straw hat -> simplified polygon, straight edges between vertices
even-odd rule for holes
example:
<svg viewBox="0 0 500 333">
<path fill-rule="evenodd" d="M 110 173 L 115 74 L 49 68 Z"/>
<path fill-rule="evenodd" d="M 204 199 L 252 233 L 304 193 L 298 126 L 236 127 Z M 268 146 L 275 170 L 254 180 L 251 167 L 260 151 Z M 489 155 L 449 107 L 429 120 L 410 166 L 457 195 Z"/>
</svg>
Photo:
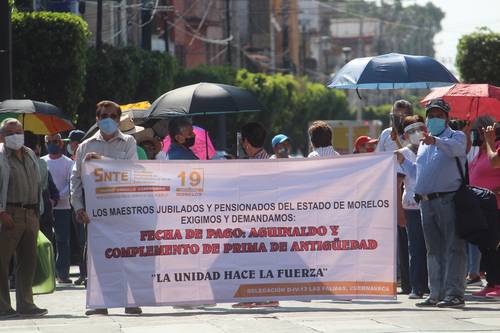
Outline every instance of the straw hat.
<svg viewBox="0 0 500 333">
<path fill-rule="evenodd" d="M 145 127 L 137 126 L 134 124 L 133 120 L 129 114 L 122 115 L 122 116 L 120 120 L 119 128 L 122 133 L 132 135 L 130 134 L 135 134 L 143 131 Z"/>
</svg>

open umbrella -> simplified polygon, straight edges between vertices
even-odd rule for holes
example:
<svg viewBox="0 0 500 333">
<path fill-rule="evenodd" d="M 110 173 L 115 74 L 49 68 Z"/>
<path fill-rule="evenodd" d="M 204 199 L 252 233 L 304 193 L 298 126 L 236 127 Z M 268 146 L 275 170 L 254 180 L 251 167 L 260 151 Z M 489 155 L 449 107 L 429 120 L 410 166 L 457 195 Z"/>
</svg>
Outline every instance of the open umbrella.
<svg viewBox="0 0 500 333">
<path fill-rule="evenodd" d="M 162 95 L 151 105 L 148 119 L 159 119 L 178 116 L 189 116 L 210 115 L 234 113 L 263 111 L 262 107 L 254 95 L 250 92 L 244 89 L 230 85 L 213 83 L 202 83 L 186 86 L 172 90 Z"/>
<path fill-rule="evenodd" d="M 32 132 L 37 135 L 45 135 L 68 131 L 74 128 L 70 120 L 65 117 L 60 109 L 52 104 L 29 100 L 6 100 L 0 103 L 0 121 L 1 121 L 7 118 L 17 118 L 23 125 L 24 130 Z"/>
<path fill-rule="evenodd" d="M 373 57 L 357 58 L 352 60 L 339 70 L 328 85 L 329 88 L 346 89 L 416 89 L 438 87 L 446 86 L 455 83 L 459 81 L 440 63 L 431 57 L 425 56 L 418 56 L 394 53 L 390 53 Z"/>
<path fill-rule="evenodd" d="M 172 90 L 164 94 L 154 101 L 149 110 L 148 119 L 163 119 L 172 117 L 187 116 L 214 115 L 247 112 L 254 112 L 263 111 L 263 107 L 252 93 L 247 90 L 234 86 L 223 84 L 202 82 L 197 84 L 186 86 Z M 208 132 L 205 130 L 205 157 L 209 158 Z"/>
<path fill-rule="evenodd" d="M 456 84 L 451 86 L 434 89 L 419 102 L 423 105 L 433 99 L 442 98 L 449 103 L 451 109 L 450 116 L 457 119 L 472 120 L 481 115 L 489 115 L 495 118 L 497 121 L 500 120 L 500 88 L 498 87 L 486 84 Z"/>
<path fill-rule="evenodd" d="M 202 160 L 209 159 L 213 158 L 216 154 L 216 151 L 210 139 L 206 130 L 202 128 L 197 126 L 193 126 L 193 130 L 195 134 L 195 141 L 194 145 L 190 148 L 197 157 Z M 170 136 L 166 136 L 163 142 L 163 151 L 167 152 L 170 146 L 171 142 Z M 208 146 L 208 157 L 206 151 Z"/>
</svg>

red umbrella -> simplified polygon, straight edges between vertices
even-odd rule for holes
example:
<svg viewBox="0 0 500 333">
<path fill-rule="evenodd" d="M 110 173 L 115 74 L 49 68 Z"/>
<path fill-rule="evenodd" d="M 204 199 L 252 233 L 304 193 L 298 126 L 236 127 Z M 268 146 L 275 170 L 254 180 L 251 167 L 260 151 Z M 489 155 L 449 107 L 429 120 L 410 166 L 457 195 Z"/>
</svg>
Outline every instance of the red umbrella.
<svg viewBox="0 0 500 333">
<path fill-rule="evenodd" d="M 495 118 L 497 121 L 500 120 L 500 88 L 498 87 L 486 84 L 456 84 L 451 86 L 434 89 L 423 99 L 419 103 L 424 105 L 430 100 L 438 98 L 442 98 L 449 103 L 451 108 L 450 117 L 458 119 L 472 120 L 481 115 L 489 115 Z"/>
</svg>

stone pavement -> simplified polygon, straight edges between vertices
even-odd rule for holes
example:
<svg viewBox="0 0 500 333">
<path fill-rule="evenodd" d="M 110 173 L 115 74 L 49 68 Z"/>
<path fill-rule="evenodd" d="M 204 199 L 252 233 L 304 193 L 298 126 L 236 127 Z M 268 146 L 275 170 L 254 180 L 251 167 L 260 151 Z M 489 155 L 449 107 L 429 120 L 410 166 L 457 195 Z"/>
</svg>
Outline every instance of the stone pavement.
<svg viewBox="0 0 500 333">
<path fill-rule="evenodd" d="M 178 310 L 171 307 L 145 307 L 143 316 L 124 315 L 123 309 L 110 309 L 110 316 L 96 316 L 88 317 L 84 316 L 85 290 L 81 287 L 61 287 L 53 294 L 36 296 L 36 305 L 49 309 L 49 314 L 43 317 L 34 319 L 13 319 L 0 321 L 0 333 L 42 332 L 67 333 L 112 333 L 119 332 L 130 333 L 155 332 L 170 333 L 215 333 L 270 332 L 277 333 L 286 332 L 301 333 L 333 332 L 362 333 L 398 332 L 500 332 L 500 301 L 491 300 L 479 301 L 468 297 L 466 309 L 419 309 L 414 306 L 415 300 L 408 300 L 406 295 L 400 296 L 397 301 L 357 301 L 351 302 L 329 301 L 298 302 L 294 301 L 281 302 L 281 307 L 274 309 L 232 309 L 230 304 L 220 304 L 215 307 L 204 310 Z M 469 287 L 468 292 L 476 291 L 480 287 Z"/>
</svg>

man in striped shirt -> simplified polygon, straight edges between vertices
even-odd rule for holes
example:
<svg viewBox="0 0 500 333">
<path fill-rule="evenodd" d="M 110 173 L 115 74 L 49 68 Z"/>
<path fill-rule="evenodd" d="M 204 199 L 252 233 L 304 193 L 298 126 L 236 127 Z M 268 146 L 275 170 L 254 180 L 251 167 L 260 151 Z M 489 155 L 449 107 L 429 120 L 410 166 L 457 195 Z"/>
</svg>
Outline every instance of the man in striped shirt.
<svg viewBox="0 0 500 333">
<path fill-rule="evenodd" d="M 241 144 L 246 155 L 248 159 L 269 159 L 269 155 L 263 147 L 266 139 L 267 133 L 263 125 L 257 122 L 252 122 L 244 125 L 241 129 L 241 137 L 242 139 Z"/>
</svg>

